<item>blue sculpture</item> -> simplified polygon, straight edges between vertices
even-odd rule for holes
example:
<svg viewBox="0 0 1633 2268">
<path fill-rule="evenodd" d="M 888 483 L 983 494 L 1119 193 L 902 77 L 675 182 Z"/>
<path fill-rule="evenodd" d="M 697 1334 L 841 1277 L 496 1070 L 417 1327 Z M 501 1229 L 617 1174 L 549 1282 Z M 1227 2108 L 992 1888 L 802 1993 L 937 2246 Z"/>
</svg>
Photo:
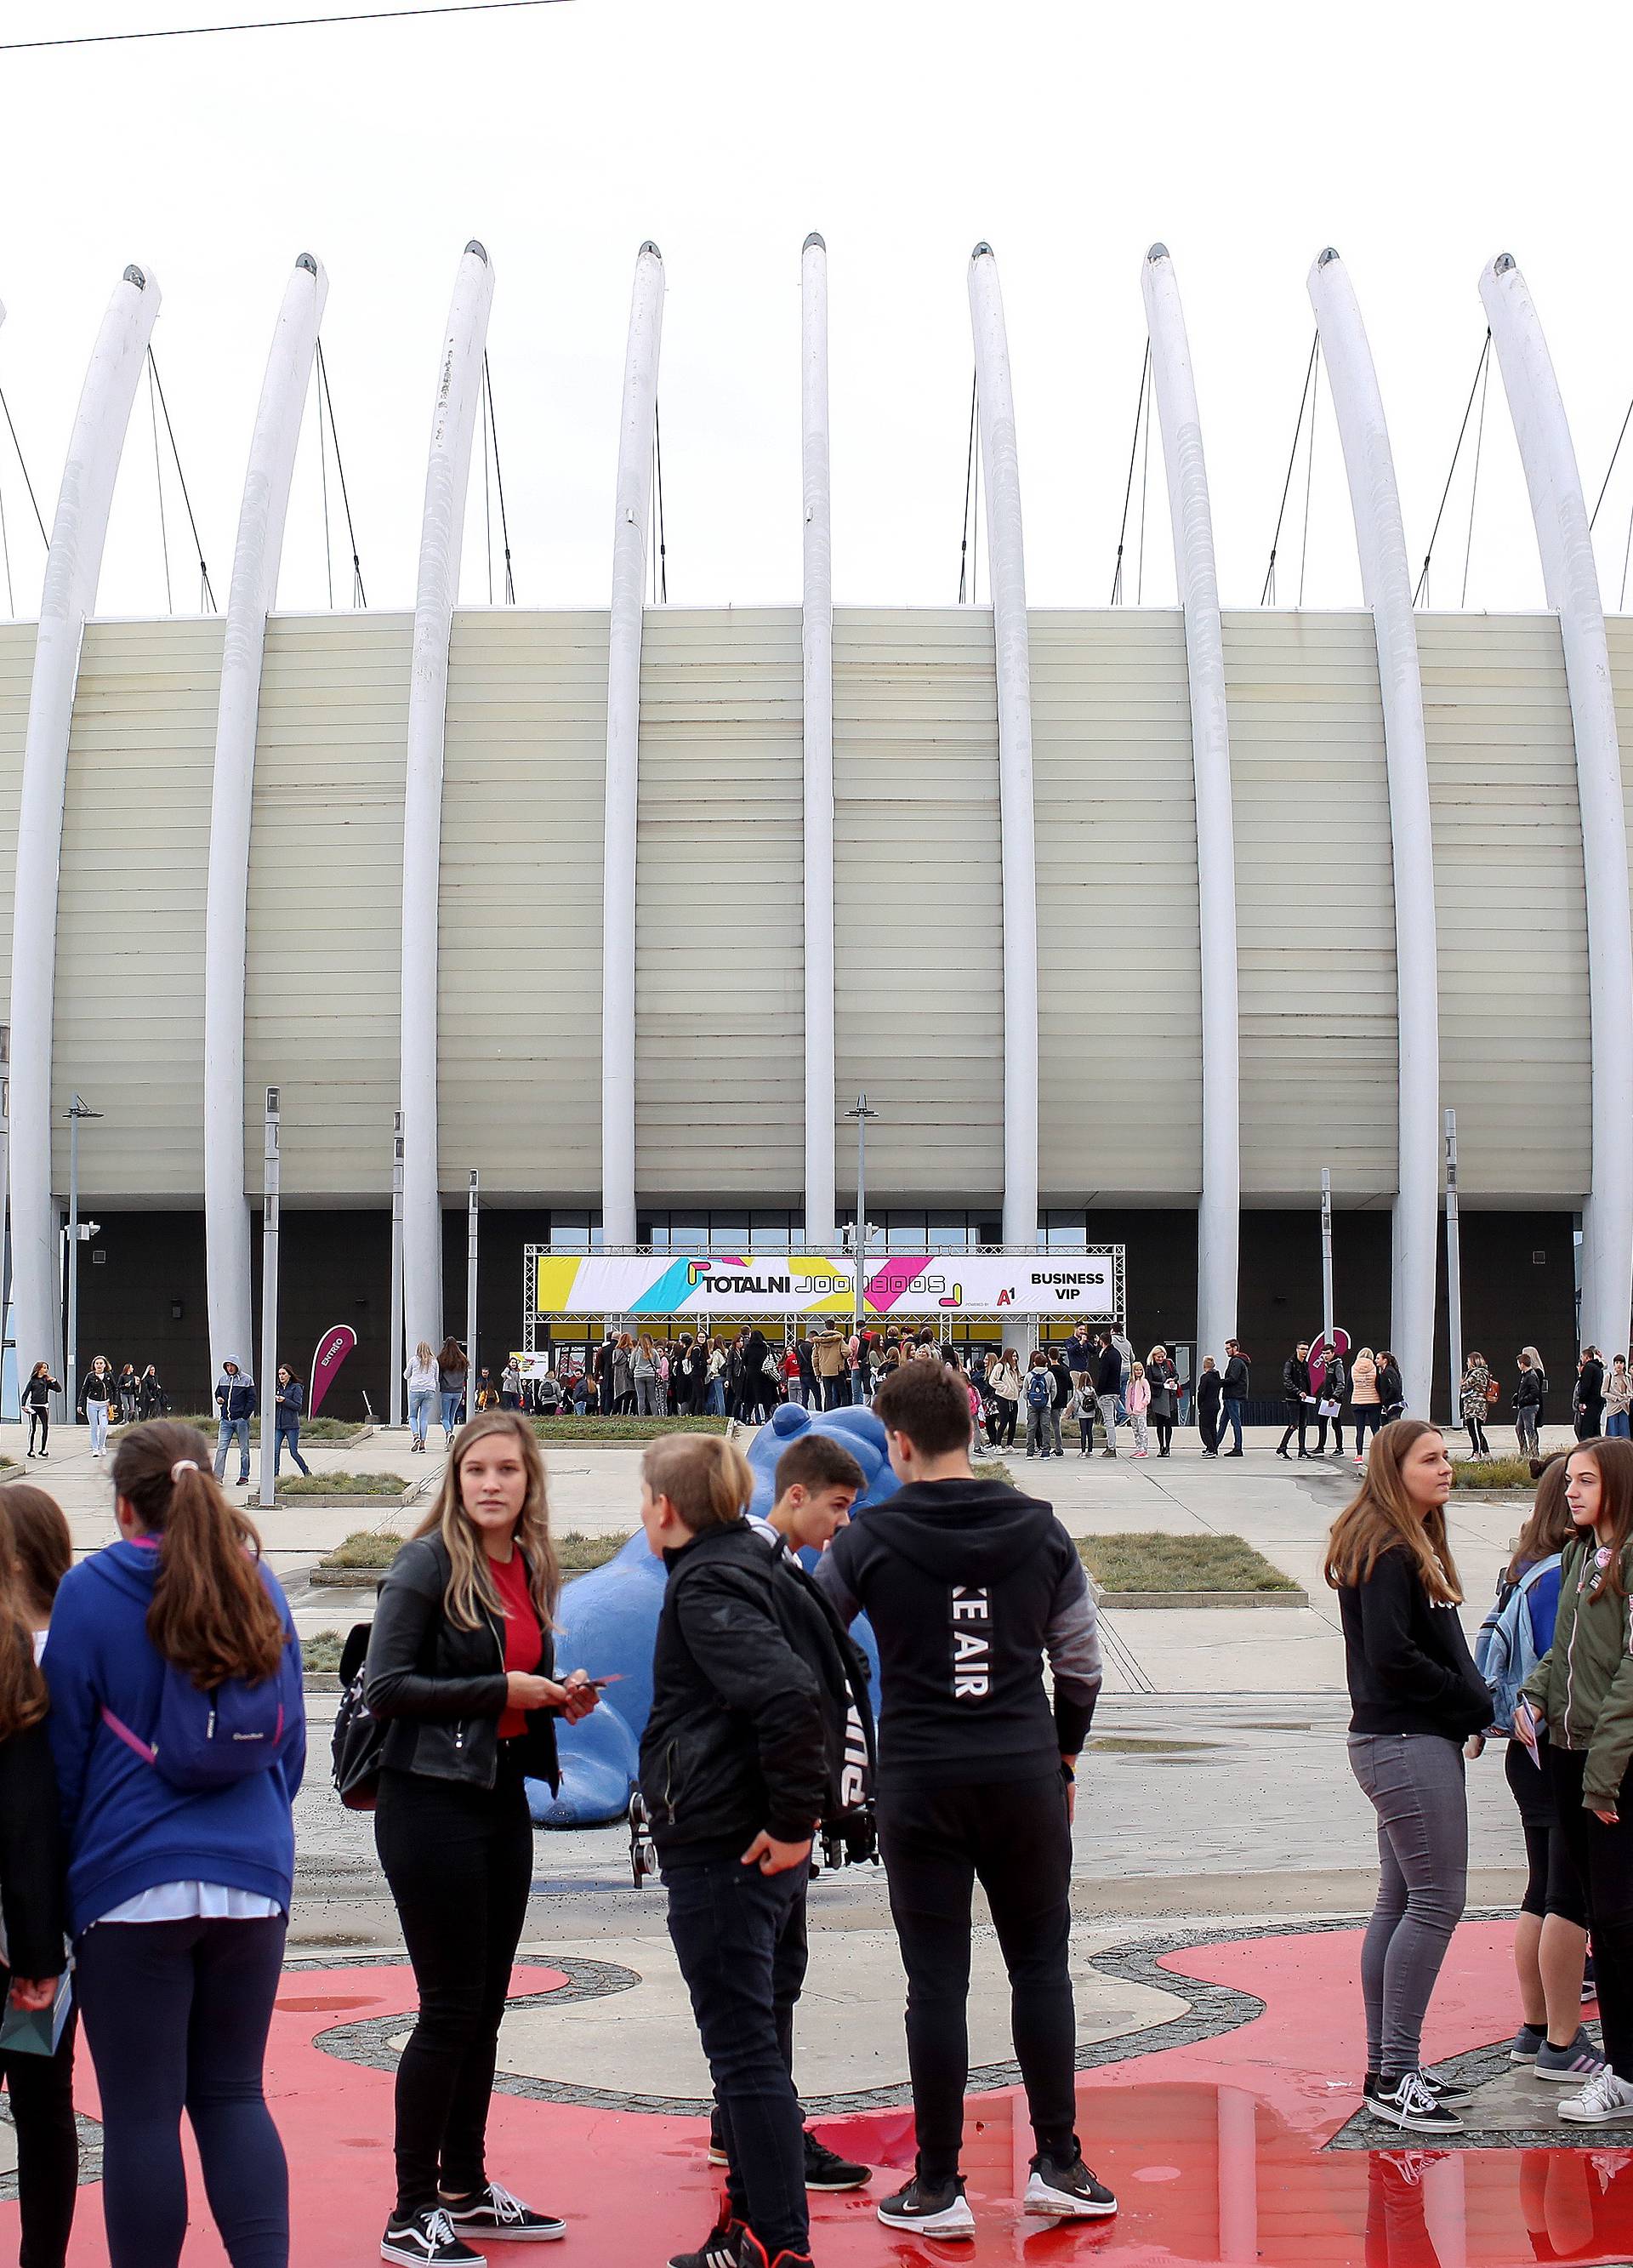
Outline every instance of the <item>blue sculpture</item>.
<svg viewBox="0 0 1633 2268">
<path fill-rule="evenodd" d="M 558 1611 L 556 1659 L 563 1668 L 581 1666 L 592 1676 L 617 1675 L 594 1712 L 575 1727 L 558 1726 L 563 1784 L 555 1798 L 543 1782 L 528 1782 L 529 1804 L 535 1824 L 563 1828 L 607 1822 L 623 1817 L 636 1773 L 639 1742 L 651 1708 L 652 1653 L 666 1572 L 638 1529 L 614 1559 L 565 1585 Z M 899 1484 L 889 1463 L 883 1426 L 869 1409 L 848 1406 L 820 1413 L 788 1403 L 777 1407 L 746 1453 L 756 1483 L 750 1509 L 763 1517 L 775 1501 L 774 1472 L 783 1452 L 805 1430 L 817 1430 L 841 1440 L 862 1467 L 867 1484 L 854 1510 L 859 1513 L 893 1494 Z M 855 1631 L 878 1675 L 873 1636 L 863 1619 Z"/>
</svg>

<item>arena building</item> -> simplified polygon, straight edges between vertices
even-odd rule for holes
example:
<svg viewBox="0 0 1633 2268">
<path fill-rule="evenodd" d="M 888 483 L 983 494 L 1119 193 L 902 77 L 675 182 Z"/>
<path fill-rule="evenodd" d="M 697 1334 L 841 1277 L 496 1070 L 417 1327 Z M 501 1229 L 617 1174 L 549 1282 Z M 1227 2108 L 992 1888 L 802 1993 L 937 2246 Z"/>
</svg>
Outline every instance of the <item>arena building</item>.
<svg viewBox="0 0 1633 2268">
<path fill-rule="evenodd" d="M 283 1339 L 298 1354 L 336 1322 L 357 1329 L 355 1381 L 383 1406 L 391 1345 L 394 1113 L 403 1111 L 403 1276 L 407 1340 L 463 1329 L 467 1177 L 481 1174 L 481 1359 L 522 1344 L 525 1253 L 833 1254 L 855 1211 L 852 1104 L 865 1092 L 874 1255 L 1123 1249 L 1132 1335 L 1214 1353 L 1235 1329 L 1273 1380 L 1284 1351 L 1320 1326 L 1319 1175 L 1331 1169 L 1339 1321 L 1399 1356 L 1416 1408 L 1448 1337 L 1440 1230 L 1443 1108 L 1456 1108 L 1460 1161 L 1463 1338 L 1506 1369 L 1524 1340 L 1566 1374 L 1581 1335 L 1625 1347 L 1633 1274 L 1633 943 L 1619 714 L 1633 705 L 1633 621 L 1604 621 L 1570 434 L 1534 306 L 1510 260 L 1480 282 L 1532 496 L 1550 611 L 1523 617 L 1415 612 L 1382 407 L 1353 291 L 1335 254 L 1309 279 L 1348 472 L 1367 604 L 1342 614 L 1219 608 L 1199 419 L 1172 262 L 1154 247 L 1144 278 L 1181 607 L 1037 611 L 1026 604 L 1020 468 L 995 259 L 982 245 L 969 265 L 993 604 L 930 610 L 835 607 L 828 525 L 825 253 L 805 249 L 805 593 L 787 608 L 687 609 L 644 604 L 664 271 L 655 247 L 638 255 L 621 436 L 610 607 L 568 613 L 456 607 L 455 578 L 492 274 L 479 245 L 462 257 L 438 380 L 416 612 L 291 615 L 274 609 L 284 502 L 327 283 L 303 257 L 281 310 L 253 443 L 227 610 L 221 619 L 96 619 L 101 536 L 158 287 L 136 268 L 118 285 L 88 373 L 61 487 L 40 621 L 0 627 L 0 886 L 10 892 L 11 1214 L 17 1358 L 60 1359 L 70 1099 L 79 1094 L 78 1203 L 100 1226 L 82 1259 L 79 1351 L 158 1363 L 179 1407 L 203 1398 L 213 1360 L 251 1352 L 264 1089 L 282 1094 Z M 541 1343 L 594 1334 L 602 1318 L 541 1315 Z"/>
</svg>

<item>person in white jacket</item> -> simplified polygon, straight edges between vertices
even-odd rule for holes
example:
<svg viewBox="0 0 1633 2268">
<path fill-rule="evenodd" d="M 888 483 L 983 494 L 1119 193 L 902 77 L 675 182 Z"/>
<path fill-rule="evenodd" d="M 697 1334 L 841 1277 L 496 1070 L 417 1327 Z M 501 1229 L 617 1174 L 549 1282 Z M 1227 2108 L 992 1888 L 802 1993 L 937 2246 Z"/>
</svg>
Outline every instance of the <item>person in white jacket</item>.
<svg viewBox="0 0 1633 2268">
<path fill-rule="evenodd" d="M 428 1342 L 422 1340 L 417 1345 L 404 1373 L 408 1391 L 409 1423 L 412 1435 L 411 1447 L 414 1452 L 424 1453 L 430 1418 L 436 1406 L 438 1388 L 438 1358 Z"/>
</svg>

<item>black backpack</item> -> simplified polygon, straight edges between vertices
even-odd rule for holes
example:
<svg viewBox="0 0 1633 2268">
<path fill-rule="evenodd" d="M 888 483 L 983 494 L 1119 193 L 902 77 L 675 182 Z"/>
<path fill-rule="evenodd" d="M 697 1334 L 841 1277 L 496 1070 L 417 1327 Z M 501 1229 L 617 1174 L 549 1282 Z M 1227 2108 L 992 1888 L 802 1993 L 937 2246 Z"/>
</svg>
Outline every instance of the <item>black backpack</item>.
<svg viewBox="0 0 1633 2268">
<path fill-rule="evenodd" d="M 369 1710 L 364 1696 L 365 1661 L 370 1635 L 370 1624 L 354 1624 L 343 1647 L 338 1672 L 342 1690 L 332 1735 L 333 1783 L 345 1808 L 369 1813 L 377 1808 L 379 1776 L 387 1725 Z"/>
</svg>

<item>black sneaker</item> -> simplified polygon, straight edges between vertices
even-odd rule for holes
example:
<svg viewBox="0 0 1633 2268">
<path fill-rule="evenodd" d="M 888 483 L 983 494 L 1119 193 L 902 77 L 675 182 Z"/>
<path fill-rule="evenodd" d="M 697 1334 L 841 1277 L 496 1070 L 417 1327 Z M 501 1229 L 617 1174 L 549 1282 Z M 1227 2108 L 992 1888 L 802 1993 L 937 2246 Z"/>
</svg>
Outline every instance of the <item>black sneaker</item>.
<svg viewBox="0 0 1633 2268">
<path fill-rule="evenodd" d="M 1438 2101 L 1457 2106 L 1467 2103 L 1474 2098 L 1475 2088 L 1462 2080 L 1443 2078 L 1432 2072 L 1420 2067 L 1416 2075 L 1424 2087 Z M 1378 2095 L 1383 2086 L 1378 2073 L 1367 2072 L 1364 2080 L 1363 2096 L 1369 2103 Z"/>
<path fill-rule="evenodd" d="M 864 2163 L 847 2160 L 821 2143 L 807 2130 L 804 2135 L 805 2184 L 808 2191 L 839 2192 L 857 2190 L 867 2185 L 872 2177 L 872 2169 Z"/>
<path fill-rule="evenodd" d="M 446 2213 L 438 2207 L 420 2212 L 406 2221 L 389 2220 L 381 2241 L 380 2254 L 383 2260 L 408 2264 L 408 2268 L 486 2268 L 483 2256 L 465 2244 L 455 2235 Z"/>
<path fill-rule="evenodd" d="M 916 2229 L 949 2240 L 974 2239 L 975 2228 L 974 2215 L 965 2198 L 963 2179 L 956 2176 L 941 2184 L 929 2184 L 916 2174 L 900 2191 L 879 2201 L 876 2213 L 880 2222 L 893 2228 Z"/>
<path fill-rule="evenodd" d="M 1464 2132 L 1462 2120 L 1433 2093 L 1419 2073 L 1414 2071 L 1388 2085 L 1380 2080 L 1374 2093 L 1366 2098 L 1366 2108 L 1378 2118 L 1413 2132 L 1447 2133 Z"/>
<path fill-rule="evenodd" d="M 747 2232 L 744 2224 L 728 2216 L 713 2228 L 698 2249 L 672 2256 L 668 2268 L 739 2268 L 743 2239 Z"/>
<path fill-rule="evenodd" d="M 1033 2158 L 1028 2183 L 1024 2195 L 1023 2210 L 1027 2214 L 1062 2220 L 1107 2217 L 1117 2212 L 1117 2201 L 1112 2191 L 1098 2182 L 1078 2152 L 1070 2161 L 1043 2154 Z"/>
<path fill-rule="evenodd" d="M 460 2204 L 445 2203 L 444 2209 L 457 2235 L 495 2238 L 509 2242 L 547 2242 L 561 2240 L 567 2233 L 567 2224 L 558 2218 L 533 2211 L 499 2184 L 489 2182 L 483 2191 Z"/>
</svg>

